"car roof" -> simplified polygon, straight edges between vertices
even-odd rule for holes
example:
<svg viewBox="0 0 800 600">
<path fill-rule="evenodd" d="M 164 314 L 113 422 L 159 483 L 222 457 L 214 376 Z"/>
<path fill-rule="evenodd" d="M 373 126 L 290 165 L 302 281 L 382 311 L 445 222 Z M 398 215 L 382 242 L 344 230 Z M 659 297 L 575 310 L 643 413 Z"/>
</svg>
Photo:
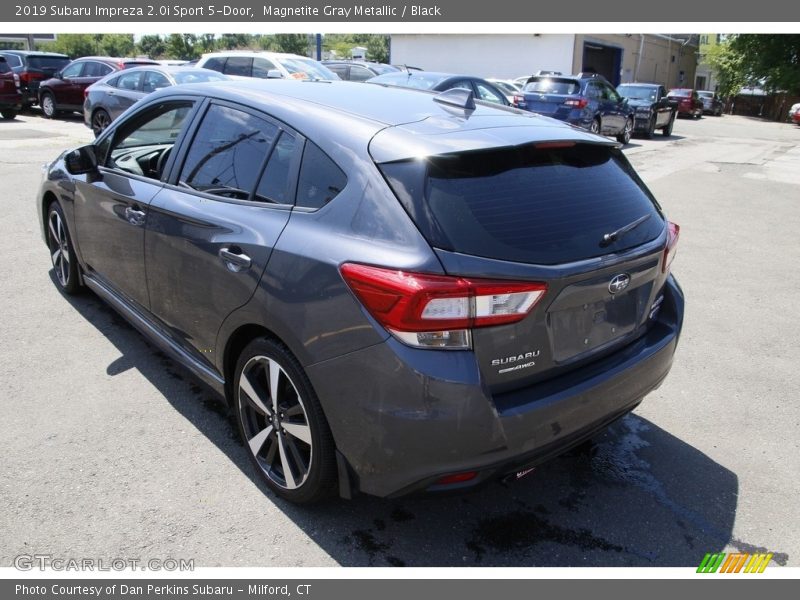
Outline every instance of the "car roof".
<svg viewBox="0 0 800 600">
<path fill-rule="evenodd" d="M 468 112 L 436 101 L 437 94 L 404 88 L 343 81 L 310 81 L 249 79 L 212 83 L 192 84 L 161 90 L 149 96 L 155 100 L 173 95 L 194 94 L 228 101 L 264 111 L 289 125 L 325 149 L 346 147 L 356 151 L 369 149 L 371 156 L 378 162 L 407 159 L 424 152 L 430 154 L 514 145 L 534 141 L 567 140 L 615 144 L 578 128 L 529 112 L 478 102 L 475 109 Z"/>
<path fill-rule="evenodd" d="M 0 53 L 5 54 L 13 54 L 21 56 L 36 56 L 57 57 L 70 59 L 67 54 L 44 51 L 26 50 L 2 49 Z"/>
<path fill-rule="evenodd" d="M 283 58 L 300 58 L 310 60 L 314 60 L 308 57 L 291 53 L 286 53 L 267 51 L 241 50 L 228 50 L 208 53 L 204 53 L 201 58 L 231 56 L 257 56 Z"/>
</svg>

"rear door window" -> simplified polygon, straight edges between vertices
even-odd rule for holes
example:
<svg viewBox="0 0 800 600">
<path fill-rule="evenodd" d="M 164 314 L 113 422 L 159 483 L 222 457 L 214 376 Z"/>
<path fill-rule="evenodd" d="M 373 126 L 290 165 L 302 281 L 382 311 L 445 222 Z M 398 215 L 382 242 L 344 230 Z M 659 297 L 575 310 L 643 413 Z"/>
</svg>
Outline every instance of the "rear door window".
<svg viewBox="0 0 800 600">
<path fill-rule="evenodd" d="M 88 61 L 85 65 L 82 75 L 84 77 L 94 77 L 99 78 L 105 76 L 113 71 L 112 67 L 104 63 L 93 61 Z"/>
<path fill-rule="evenodd" d="M 351 81 L 365 81 L 375 76 L 373 72 L 366 68 L 362 66 L 358 65 L 352 65 L 350 68 L 350 74 L 349 76 Z"/>
<path fill-rule="evenodd" d="M 4 55 L 6 60 L 11 67 L 17 67 L 22 65 L 22 62 L 19 56 L 12 54 Z"/>
<path fill-rule="evenodd" d="M 540 149 L 534 145 L 438 156 L 427 159 L 381 164 L 381 169 L 397 196 L 426 238 L 434 247 L 483 257 L 535 264 L 558 264 L 585 259 L 633 247 L 656 238 L 663 229 L 663 219 L 655 202 L 639 181 L 621 152 L 611 147 L 579 143 L 570 147 Z M 611 233 L 645 215 L 651 217 L 607 248 L 601 244 L 604 234 Z"/>
<path fill-rule="evenodd" d="M 272 150 L 265 168 L 256 190 L 255 200 L 265 202 L 284 204 L 292 204 L 291 194 L 292 188 L 290 177 L 293 160 L 297 151 L 297 138 L 289 133 L 284 131 Z"/>
<path fill-rule="evenodd" d="M 252 65 L 253 59 L 249 57 L 234 56 L 236 57 L 229 57 L 225 65 L 224 73 L 233 76 L 241 76 L 250 77 L 252 72 Z"/>
<path fill-rule="evenodd" d="M 214 70 L 223 73 L 225 68 L 226 58 L 224 57 L 211 57 L 203 66 L 203 68 Z"/>
<path fill-rule="evenodd" d="M 179 177 L 179 184 L 203 192 L 228 198 L 250 199 L 263 165 L 278 133 L 278 126 L 247 112 L 223 105 L 212 105 L 206 113 L 196 133 Z"/>
</svg>

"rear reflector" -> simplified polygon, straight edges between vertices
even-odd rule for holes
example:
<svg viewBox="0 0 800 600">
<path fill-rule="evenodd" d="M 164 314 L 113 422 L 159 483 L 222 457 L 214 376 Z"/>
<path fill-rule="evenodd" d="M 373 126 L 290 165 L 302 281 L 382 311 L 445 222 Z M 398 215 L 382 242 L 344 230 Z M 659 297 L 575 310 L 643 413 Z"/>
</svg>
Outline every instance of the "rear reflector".
<svg viewBox="0 0 800 600">
<path fill-rule="evenodd" d="M 680 226 L 672 222 L 667 222 L 668 230 L 668 235 L 662 263 L 662 272 L 666 272 L 670 269 L 671 264 L 675 257 L 677 251 L 677 247 L 680 231 Z"/>
<path fill-rule="evenodd" d="M 546 284 L 535 282 L 516 282 L 476 279 L 408 272 L 350 263 L 345 263 L 340 269 L 344 279 L 361 303 L 379 323 L 407 345 L 428 348 L 470 348 L 469 329 L 513 323 L 524 319 L 546 291 Z"/>
<path fill-rule="evenodd" d="M 478 473 L 474 471 L 469 471 L 471 472 L 466 472 L 448 475 L 440 478 L 434 485 L 450 485 L 455 484 L 462 483 L 473 480 L 477 477 Z"/>
</svg>

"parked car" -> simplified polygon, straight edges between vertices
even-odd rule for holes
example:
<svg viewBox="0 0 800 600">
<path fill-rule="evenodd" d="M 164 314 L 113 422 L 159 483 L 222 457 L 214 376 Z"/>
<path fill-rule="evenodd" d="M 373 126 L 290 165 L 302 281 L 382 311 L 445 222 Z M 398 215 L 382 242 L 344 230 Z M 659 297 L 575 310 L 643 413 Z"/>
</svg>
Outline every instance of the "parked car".
<svg viewBox="0 0 800 600">
<path fill-rule="evenodd" d="M 97 136 L 128 108 L 148 94 L 165 87 L 184 84 L 230 80 L 227 76 L 215 71 L 193 67 L 175 67 L 154 65 L 129 69 L 119 72 L 114 72 L 88 87 L 84 92 L 85 98 L 83 109 L 84 122 Z"/>
<path fill-rule="evenodd" d="M 403 87 L 421 90 L 441 92 L 452 89 L 465 89 L 473 92 L 475 98 L 484 101 L 506 106 L 510 104 L 503 92 L 494 85 L 483 79 L 471 76 L 427 71 L 408 71 L 406 72 L 390 73 L 378 76 L 368 80 L 367 82 L 381 85 Z"/>
<path fill-rule="evenodd" d="M 339 80 L 338 76 L 321 63 L 310 58 L 292 54 L 270 52 L 238 51 L 227 51 L 204 54 L 195 66 L 217 71 L 233 77 L 276 78 L 324 80 Z"/>
<path fill-rule="evenodd" d="M 514 106 L 563 121 L 601 135 L 614 136 L 620 143 L 627 144 L 630 140 L 634 125 L 634 110 L 604 77 L 593 73 L 572 76 L 538 75 L 530 77 L 520 93 L 514 96 Z"/>
<path fill-rule="evenodd" d="M 703 114 L 707 114 L 719 117 L 723 114 L 724 107 L 723 103 L 714 91 L 700 90 L 697 93 L 703 105 Z"/>
<path fill-rule="evenodd" d="M 47 52 L 16 50 L 2 50 L 0 56 L 5 58 L 12 70 L 18 75 L 20 83 L 20 91 L 22 95 L 22 107 L 26 109 L 39 102 L 39 86 L 41 81 L 46 80 L 65 67 L 71 62 L 69 56 L 64 54 Z"/>
<path fill-rule="evenodd" d="M 522 86 L 511 80 L 507 80 L 492 78 L 486 80 L 494 85 L 505 94 L 509 103 L 513 103 L 513 95 L 521 91 Z"/>
<path fill-rule="evenodd" d="M 229 400 L 254 470 L 277 495 L 304 504 L 337 492 L 346 498 L 359 491 L 387 498 L 414 492 L 467 489 L 493 479 L 516 475 L 581 443 L 636 407 L 668 375 L 682 326 L 684 298 L 671 270 L 679 234 L 615 143 L 549 119 L 476 102 L 470 94 L 436 93 L 345 82 L 272 82 L 255 80 L 165 88 L 142 100 L 89 145 L 66 152 L 48 166 L 36 202 L 40 228 L 52 260 L 56 285 L 68 295 L 86 286 L 133 323 L 156 345 Z M 458 97 L 471 118 L 454 118 Z"/>
<path fill-rule="evenodd" d="M 678 103 L 678 116 L 684 116 L 697 119 L 702 117 L 704 106 L 696 90 L 687 88 L 675 88 L 669 90 L 667 97 L 675 99 Z"/>
<path fill-rule="evenodd" d="M 792 106 L 789 111 L 789 120 L 796 124 L 800 125 L 800 102 Z"/>
<path fill-rule="evenodd" d="M 364 81 L 381 74 L 400 71 L 400 69 L 391 65 L 380 63 L 367 61 L 347 60 L 323 60 L 322 64 L 337 75 L 341 80 L 358 81 Z"/>
<path fill-rule="evenodd" d="M 5 58 L 0 55 L 0 115 L 5 120 L 11 120 L 15 118 L 21 108 L 23 96 L 20 91 L 20 84 L 19 77 L 8 64 Z"/>
<path fill-rule="evenodd" d="M 647 138 L 651 138 L 656 129 L 660 129 L 664 136 L 671 136 L 677 112 L 677 103 L 668 98 L 664 86 L 652 83 L 626 83 L 618 86 L 617 91 L 623 98 L 627 99 L 628 103 L 634 110 L 634 132 L 640 132 Z"/>
<path fill-rule="evenodd" d="M 84 90 L 91 85 L 112 72 L 144 65 L 158 65 L 156 61 L 138 58 L 84 57 L 72 62 L 61 71 L 57 72 L 53 77 L 42 82 L 39 87 L 39 102 L 44 116 L 48 118 L 55 118 L 61 112 L 74 112 L 83 110 L 84 96 Z"/>
</svg>

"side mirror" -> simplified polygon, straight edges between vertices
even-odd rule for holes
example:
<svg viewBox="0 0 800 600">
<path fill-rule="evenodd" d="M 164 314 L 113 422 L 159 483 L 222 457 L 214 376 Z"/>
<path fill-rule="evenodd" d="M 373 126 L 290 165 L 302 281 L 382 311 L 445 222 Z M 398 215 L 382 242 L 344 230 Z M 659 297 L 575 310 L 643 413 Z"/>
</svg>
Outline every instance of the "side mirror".
<svg viewBox="0 0 800 600">
<path fill-rule="evenodd" d="M 275 69 L 270 69 L 267 74 L 267 79 L 275 79 L 284 78 L 284 76 L 279 70 Z"/>
<path fill-rule="evenodd" d="M 76 149 L 70 152 L 66 155 L 64 160 L 66 169 L 70 174 L 75 175 L 83 174 L 93 172 L 97 170 L 97 161 L 94 146 L 90 144 Z"/>
</svg>

